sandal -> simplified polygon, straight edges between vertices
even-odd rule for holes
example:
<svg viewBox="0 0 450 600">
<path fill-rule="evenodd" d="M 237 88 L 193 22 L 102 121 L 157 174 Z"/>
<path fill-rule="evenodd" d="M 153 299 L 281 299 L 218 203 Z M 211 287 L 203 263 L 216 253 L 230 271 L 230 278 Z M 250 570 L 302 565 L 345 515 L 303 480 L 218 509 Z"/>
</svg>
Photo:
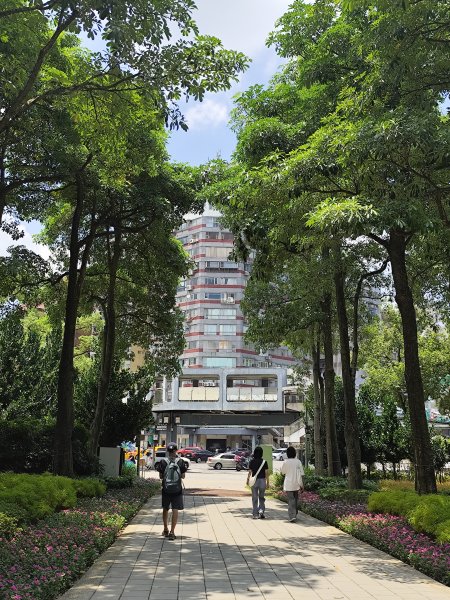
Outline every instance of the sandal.
<svg viewBox="0 0 450 600">
<path fill-rule="evenodd" d="M 170 540 L 175 540 L 176 538 L 176 537 L 174 533 L 175 532 L 169 532 L 167 538 Z"/>
<path fill-rule="evenodd" d="M 168 529 L 164 529 L 161 535 L 165 537 L 168 537 L 169 533 L 169 530 Z"/>
</svg>

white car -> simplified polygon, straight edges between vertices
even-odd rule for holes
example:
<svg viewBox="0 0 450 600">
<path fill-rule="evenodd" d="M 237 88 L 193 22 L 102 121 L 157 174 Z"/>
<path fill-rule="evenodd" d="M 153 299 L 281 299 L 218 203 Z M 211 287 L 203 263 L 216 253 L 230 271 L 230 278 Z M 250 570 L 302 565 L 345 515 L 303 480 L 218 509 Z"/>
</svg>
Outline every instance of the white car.
<svg viewBox="0 0 450 600">
<path fill-rule="evenodd" d="M 208 457 L 207 464 L 210 468 L 213 468 L 217 470 L 224 468 L 229 468 L 236 469 L 236 458 L 235 454 L 231 453 L 223 453 Z"/>
<path fill-rule="evenodd" d="M 287 457 L 287 449 L 285 448 L 280 448 L 275 451 L 273 451 L 272 458 L 273 456 L 273 460 L 282 461 L 284 461 Z"/>
<path fill-rule="evenodd" d="M 156 469 L 156 465 L 163 460 L 167 458 L 167 454 L 166 450 L 157 450 L 155 454 L 155 459 L 152 467 Z M 188 458 L 179 456 L 177 457 L 182 459 L 185 464 L 187 469 L 189 469 L 190 464 L 190 460 Z"/>
</svg>

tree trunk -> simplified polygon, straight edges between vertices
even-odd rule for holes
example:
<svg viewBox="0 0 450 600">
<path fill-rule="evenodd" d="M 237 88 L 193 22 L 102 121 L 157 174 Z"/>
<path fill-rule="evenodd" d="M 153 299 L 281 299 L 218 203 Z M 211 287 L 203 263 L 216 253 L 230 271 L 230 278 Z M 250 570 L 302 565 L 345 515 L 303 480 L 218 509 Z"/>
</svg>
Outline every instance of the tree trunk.
<svg viewBox="0 0 450 600">
<path fill-rule="evenodd" d="M 321 423 L 324 415 L 321 412 L 321 402 L 319 382 L 320 372 L 320 346 L 314 338 L 314 330 L 311 348 L 313 367 L 313 378 L 314 400 L 314 444 L 315 460 L 314 464 L 316 473 L 320 475 L 324 475 L 324 457 L 321 432 Z"/>
<path fill-rule="evenodd" d="M 395 298 L 401 316 L 404 347 L 405 377 L 411 426 L 417 477 L 417 488 L 420 494 L 437 492 L 431 445 L 425 411 L 425 401 L 418 349 L 417 319 L 406 267 L 406 251 L 407 239 L 404 232 L 392 229 L 389 240 L 386 244 L 391 263 L 395 290 Z"/>
<path fill-rule="evenodd" d="M 100 378 L 97 391 L 97 400 L 95 414 L 90 429 L 90 436 L 88 446 L 88 453 L 91 458 L 96 457 L 103 420 L 105 407 L 113 366 L 115 349 L 116 331 L 116 320 L 115 297 L 117 274 L 121 252 L 121 231 L 119 227 L 114 228 L 114 240 L 112 254 L 108 259 L 109 275 L 109 282 L 106 302 L 103 310 L 104 314 L 104 325 L 101 362 Z"/>
<path fill-rule="evenodd" d="M 335 375 L 333 363 L 333 346 L 332 335 L 331 312 L 331 296 L 327 293 L 321 303 L 323 315 L 322 327 L 324 342 L 324 351 L 325 369 L 324 373 L 325 393 L 325 418 L 326 440 L 327 462 L 328 474 L 331 476 L 339 476 L 341 473 L 341 467 L 336 430 L 335 413 Z"/>
<path fill-rule="evenodd" d="M 72 219 L 69 252 L 69 264 L 65 311 L 64 328 L 58 376 L 57 393 L 57 414 L 54 447 L 54 459 L 53 466 L 55 474 L 73 476 L 72 438 L 73 424 L 73 354 L 79 296 L 78 273 L 79 251 L 78 237 L 84 200 L 84 185 L 81 177 L 77 175 L 77 193 L 76 204 Z"/>
<path fill-rule="evenodd" d="M 319 379 L 320 401 L 321 427 L 320 430 L 321 438 L 321 442 L 323 450 L 325 451 L 326 445 L 325 447 L 326 442 L 325 423 L 325 404 L 324 385 L 324 381 L 323 376 L 321 371 L 319 371 Z M 320 355 L 320 341 L 318 347 L 319 357 Z"/>
<path fill-rule="evenodd" d="M 345 414 L 344 429 L 348 467 L 348 485 L 350 489 L 358 489 L 362 487 L 361 464 L 361 453 L 359 435 L 358 421 L 355 398 L 355 380 L 352 375 L 347 315 L 344 284 L 344 275 L 339 263 L 334 277 L 338 326 L 339 332 L 341 360 Z M 337 256 L 338 264 L 340 261 L 339 250 Z"/>
</svg>

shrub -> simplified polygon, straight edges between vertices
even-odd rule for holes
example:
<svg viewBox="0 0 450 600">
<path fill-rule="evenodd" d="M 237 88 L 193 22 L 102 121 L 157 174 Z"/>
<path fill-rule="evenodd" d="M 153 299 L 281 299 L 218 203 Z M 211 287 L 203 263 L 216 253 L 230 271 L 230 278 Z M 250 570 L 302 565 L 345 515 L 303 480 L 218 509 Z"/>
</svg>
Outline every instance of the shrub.
<svg viewBox="0 0 450 600">
<path fill-rule="evenodd" d="M 344 489 L 340 487 L 328 487 L 317 490 L 319 495 L 322 499 L 341 501 L 350 504 L 357 504 L 366 503 L 369 495 L 371 492 L 368 490 L 360 489 L 356 490 Z"/>
<path fill-rule="evenodd" d="M 341 477 L 334 477 L 322 476 L 314 474 L 305 474 L 305 477 L 303 478 L 305 490 L 310 491 L 316 491 L 323 488 L 330 487 L 337 488 L 335 487 L 346 488 L 347 486 L 347 482 L 345 478 Z"/>
<path fill-rule="evenodd" d="M 446 496 L 432 495 L 421 496 L 417 506 L 412 510 L 408 516 L 408 520 L 413 527 L 418 531 L 435 534 L 438 526 L 439 525 L 450 518 L 450 498 Z"/>
<path fill-rule="evenodd" d="M 379 491 L 380 487 L 379 481 L 374 481 L 366 479 L 364 479 L 362 484 L 362 488 L 366 490 L 375 491 Z"/>
<path fill-rule="evenodd" d="M 380 485 L 379 486 L 381 491 L 409 491 L 414 492 L 415 490 L 414 481 L 408 480 L 391 480 L 385 479 L 380 481 Z"/>
<path fill-rule="evenodd" d="M 107 487 L 105 483 L 98 479 L 92 478 L 87 478 L 83 479 L 78 479 L 72 480 L 78 497 L 99 497 L 103 495 L 106 491 Z"/>
<path fill-rule="evenodd" d="M 435 533 L 437 541 L 442 544 L 449 543 L 450 545 L 450 519 L 446 519 L 446 520 L 440 523 L 436 528 Z"/>
<path fill-rule="evenodd" d="M 273 490 L 278 491 L 282 490 L 283 488 L 284 480 L 285 476 L 280 472 L 274 472 L 271 477 L 271 486 Z"/>
<path fill-rule="evenodd" d="M 0 512 L 0 538 L 11 538 L 18 529 L 18 519 L 16 518 Z"/>
<path fill-rule="evenodd" d="M 58 477 L 50 475 L 36 475 L 4 473 L 0 475 L 0 503 L 11 508 L 5 512 L 11 516 L 19 516 L 14 506 L 22 509 L 21 520 L 34 521 L 49 515 L 56 510 L 76 506 L 76 493 L 71 479 L 64 477 Z M 25 510 L 26 518 L 22 518 Z"/>
<path fill-rule="evenodd" d="M 369 497 L 368 504 L 368 509 L 370 512 L 385 513 L 402 516 L 406 516 L 417 506 L 420 501 L 420 496 L 413 492 L 391 491 L 373 492 Z"/>
<path fill-rule="evenodd" d="M 122 467 L 121 472 L 121 476 L 124 477 L 128 477 L 134 480 L 137 476 L 137 472 L 136 465 L 132 464 L 127 464 L 125 463 Z"/>
<path fill-rule="evenodd" d="M 39 474 L 52 469 L 54 432 L 55 425 L 54 421 L 50 422 L 31 419 L 16 421 L 12 421 L 0 419 L 0 463 L 3 469 L 19 473 L 34 473 Z M 72 445 L 74 472 L 78 475 L 88 475 L 98 470 L 98 462 L 93 463 L 88 458 L 86 450 L 86 444 L 88 437 L 88 431 L 81 425 L 75 424 L 72 436 Z"/>
<path fill-rule="evenodd" d="M 438 492 L 442 494 L 449 495 L 450 495 L 450 480 L 445 481 L 439 482 L 437 484 Z"/>
<path fill-rule="evenodd" d="M 133 484 L 133 478 L 128 475 L 126 476 L 110 477 L 103 477 L 103 481 L 107 488 L 108 489 L 115 489 L 130 488 Z"/>
</svg>

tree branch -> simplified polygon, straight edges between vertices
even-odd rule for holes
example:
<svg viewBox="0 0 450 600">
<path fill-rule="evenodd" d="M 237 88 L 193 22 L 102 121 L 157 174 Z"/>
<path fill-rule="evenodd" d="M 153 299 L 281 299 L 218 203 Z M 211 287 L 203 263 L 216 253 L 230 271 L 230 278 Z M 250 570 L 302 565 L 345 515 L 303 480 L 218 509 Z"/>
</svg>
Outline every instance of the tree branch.
<svg viewBox="0 0 450 600">
<path fill-rule="evenodd" d="M 10 127 L 13 120 L 21 111 L 24 106 L 37 79 L 40 71 L 44 62 L 60 36 L 70 25 L 77 18 L 77 12 L 73 11 L 65 21 L 61 12 L 57 26 L 51 37 L 45 46 L 39 51 L 37 59 L 30 72 L 27 80 L 16 98 L 5 112 L 3 116 L 0 120 L 0 133 L 7 130 Z"/>
</svg>

